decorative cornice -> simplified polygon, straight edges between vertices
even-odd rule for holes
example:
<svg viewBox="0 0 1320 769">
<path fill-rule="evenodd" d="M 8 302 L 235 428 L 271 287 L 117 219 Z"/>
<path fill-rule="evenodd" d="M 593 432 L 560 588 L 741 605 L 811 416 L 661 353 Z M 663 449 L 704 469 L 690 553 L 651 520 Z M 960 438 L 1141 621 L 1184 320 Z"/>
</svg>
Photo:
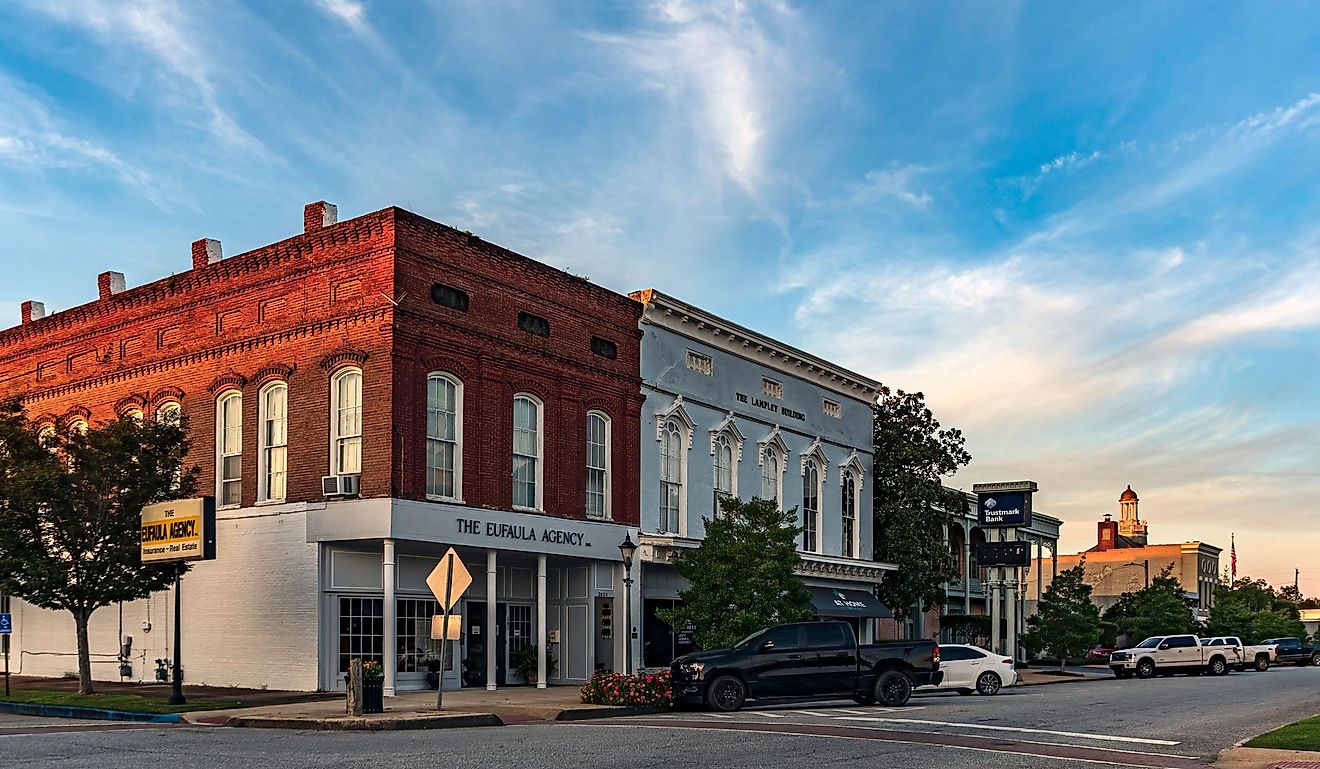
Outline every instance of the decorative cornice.
<svg viewBox="0 0 1320 769">
<path fill-rule="evenodd" d="M 217 377 L 208 387 L 208 392 L 213 396 L 217 396 L 221 393 L 228 390 L 242 390 L 247 383 L 247 378 L 236 372 L 231 371 Z"/>
<path fill-rule="evenodd" d="M 633 298 L 644 303 L 643 322 L 662 327 L 692 339 L 726 351 L 788 375 L 807 381 L 844 396 L 870 404 L 874 399 L 880 386 L 878 382 L 712 314 L 654 289 L 648 289 L 629 294 Z"/>
<path fill-rule="evenodd" d="M 76 405 L 69 408 L 64 414 L 59 417 L 58 421 L 61 426 L 66 428 L 75 421 L 80 419 L 84 421 L 90 420 L 91 416 L 91 412 L 89 408 L 81 405 Z"/>
</svg>

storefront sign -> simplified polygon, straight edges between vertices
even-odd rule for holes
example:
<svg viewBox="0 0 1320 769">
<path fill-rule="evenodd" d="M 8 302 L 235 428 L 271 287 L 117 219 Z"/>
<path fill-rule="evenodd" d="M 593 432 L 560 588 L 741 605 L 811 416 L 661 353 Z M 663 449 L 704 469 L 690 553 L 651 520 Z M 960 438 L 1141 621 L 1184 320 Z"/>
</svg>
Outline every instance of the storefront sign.
<svg viewBox="0 0 1320 769">
<path fill-rule="evenodd" d="M 1031 525 L 1031 497 L 1030 492 L 1002 492 L 982 493 L 978 495 L 979 510 L 978 521 L 981 526 L 990 527 L 1025 527 Z"/>
<path fill-rule="evenodd" d="M 1031 562 L 1029 541 L 1015 541 L 977 543 L 975 547 L 975 554 L 976 564 L 983 567 L 994 566 L 1028 566 Z"/>
<path fill-rule="evenodd" d="M 215 558 L 215 512 L 214 497 L 200 498 L 159 503 L 143 507 L 141 515 L 141 536 L 140 555 L 142 563 L 153 563 L 195 560 L 210 560 Z"/>
<path fill-rule="evenodd" d="M 736 392 L 735 397 L 739 403 L 747 404 L 770 411 L 772 413 L 781 414 L 790 418 L 805 422 L 805 413 L 781 405 L 760 397 L 752 397 L 740 392 Z"/>
<path fill-rule="evenodd" d="M 503 523 L 472 518 L 459 518 L 457 522 L 459 534 L 482 535 L 486 537 L 529 542 L 539 542 L 580 547 L 590 547 L 590 543 L 586 541 L 586 532 L 569 530 L 561 527 Z"/>
</svg>

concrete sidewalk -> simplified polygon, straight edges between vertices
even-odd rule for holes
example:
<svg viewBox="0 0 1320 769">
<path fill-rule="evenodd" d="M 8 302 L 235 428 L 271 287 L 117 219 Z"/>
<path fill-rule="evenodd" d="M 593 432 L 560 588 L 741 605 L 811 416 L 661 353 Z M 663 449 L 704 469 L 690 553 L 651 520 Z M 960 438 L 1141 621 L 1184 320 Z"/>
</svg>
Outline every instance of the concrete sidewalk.
<svg viewBox="0 0 1320 769">
<path fill-rule="evenodd" d="M 243 709 L 187 713 L 184 718 L 191 723 L 244 727 L 319 730 L 390 730 L 498 726 L 518 722 L 586 719 L 657 712 L 657 708 L 586 705 L 581 703 L 578 687 L 509 687 L 492 692 L 484 689 L 467 689 L 445 692 L 444 711 L 435 711 L 436 693 L 432 691 L 402 693 L 386 700 L 384 713 L 359 716 L 346 715 L 344 697 L 331 700 L 282 704 Z"/>
<path fill-rule="evenodd" d="M 1213 765 L 1217 769 L 1320 769 L 1320 752 L 1280 750 L 1252 748 L 1238 746 L 1223 751 Z"/>
<path fill-rule="evenodd" d="M 1068 671 L 1061 673 L 1056 669 L 1052 670 L 1032 669 L 1018 670 L 1019 680 L 1018 686 L 1025 686 L 1068 683 L 1102 680 L 1113 676 L 1105 675 L 1090 675 L 1078 672 Z"/>
</svg>

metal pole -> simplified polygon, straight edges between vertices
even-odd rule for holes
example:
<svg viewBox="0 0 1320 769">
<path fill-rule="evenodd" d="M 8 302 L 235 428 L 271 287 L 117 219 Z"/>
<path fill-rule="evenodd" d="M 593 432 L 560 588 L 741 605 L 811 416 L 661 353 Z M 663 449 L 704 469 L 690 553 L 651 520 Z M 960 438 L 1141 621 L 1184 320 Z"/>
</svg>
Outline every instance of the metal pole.
<svg viewBox="0 0 1320 769">
<path fill-rule="evenodd" d="M 441 641 L 440 645 L 441 657 L 440 671 L 437 686 L 437 710 L 443 710 L 443 695 L 445 671 L 447 661 L 447 653 L 448 619 L 450 612 L 454 558 L 447 558 L 446 583 L 444 594 L 444 602 L 442 618 Z"/>
<path fill-rule="evenodd" d="M 174 615 L 174 622 L 175 628 L 172 685 L 171 695 L 168 699 L 168 705 L 183 705 L 187 702 L 182 690 L 181 635 L 181 577 L 184 567 L 180 562 L 176 567 Z"/>
<path fill-rule="evenodd" d="M 1145 587 L 1149 589 L 1150 585 L 1149 560 L 1147 559 L 1143 561 Z"/>
<path fill-rule="evenodd" d="M 632 663 L 631 659 L 632 647 L 631 606 L 631 592 L 633 581 L 631 577 L 631 563 L 626 565 L 624 584 L 625 582 L 625 675 L 632 675 Z"/>
<path fill-rule="evenodd" d="M 4 668 L 4 675 L 5 697 L 11 696 L 10 687 L 10 634 L 5 634 L 0 640 L 3 644 Z M 10 599 L 8 595 L 0 596 L 0 612 L 8 614 L 10 611 Z M 12 615 L 11 617 L 11 632 L 12 630 Z"/>
</svg>

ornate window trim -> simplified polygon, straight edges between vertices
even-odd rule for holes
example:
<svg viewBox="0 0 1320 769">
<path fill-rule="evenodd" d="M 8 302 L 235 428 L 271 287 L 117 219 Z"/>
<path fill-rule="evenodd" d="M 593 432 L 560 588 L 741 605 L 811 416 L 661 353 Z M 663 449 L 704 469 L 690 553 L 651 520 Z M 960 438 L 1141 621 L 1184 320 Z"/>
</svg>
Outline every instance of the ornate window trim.
<svg viewBox="0 0 1320 769">
<path fill-rule="evenodd" d="M 679 395 L 668 407 L 656 412 L 656 442 L 662 441 L 665 423 L 671 420 L 677 421 L 682 429 L 684 440 L 684 448 L 688 450 L 692 449 L 692 437 L 696 424 L 692 419 L 685 406 L 683 396 Z"/>
</svg>

